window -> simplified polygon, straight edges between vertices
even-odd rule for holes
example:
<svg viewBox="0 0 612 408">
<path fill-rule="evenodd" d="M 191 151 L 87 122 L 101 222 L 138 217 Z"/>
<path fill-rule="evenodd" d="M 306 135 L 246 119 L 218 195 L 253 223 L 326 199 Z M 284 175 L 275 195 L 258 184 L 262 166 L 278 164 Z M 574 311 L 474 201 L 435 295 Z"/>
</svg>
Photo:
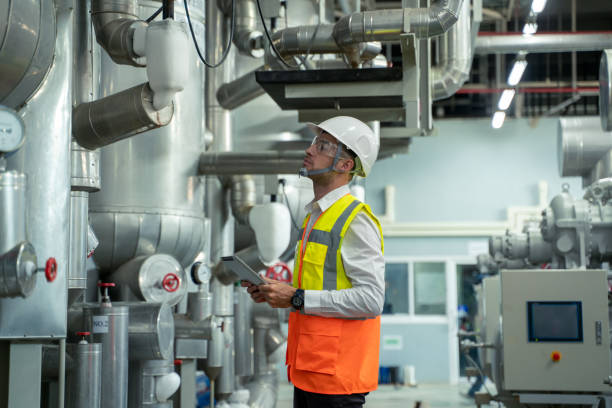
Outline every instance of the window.
<svg viewBox="0 0 612 408">
<path fill-rule="evenodd" d="M 428 315 L 442 315 L 446 314 L 446 288 L 445 263 L 441 262 L 414 262 L 415 296 L 415 314 Z"/>
<path fill-rule="evenodd" d="M 405 313 L 409 313 L 409 283 L 408 264 L 404 263 L 387 263 L 385 267 L 385 301 L 383 309 L 383 314 Z"/>
</svg>

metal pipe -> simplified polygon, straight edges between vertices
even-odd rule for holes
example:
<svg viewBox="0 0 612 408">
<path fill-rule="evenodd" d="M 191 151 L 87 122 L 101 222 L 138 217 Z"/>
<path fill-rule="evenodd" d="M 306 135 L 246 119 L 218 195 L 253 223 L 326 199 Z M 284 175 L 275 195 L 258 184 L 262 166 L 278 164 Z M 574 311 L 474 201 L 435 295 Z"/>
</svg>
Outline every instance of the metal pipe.
<svg viewBox="0 0 612 408">
<path fill-rule="evenodd" d="M 235 374 L 238 376 L 249 377 L 254 374 L 253 334 L 252 323 L 252 302 L 249 295 L 244 288 L 239 287 L 235 287 L 235 297 L 237 300 L 234 305 L 235 325 L 235 347 L 236 351 L 235 360 Z"/>
<path fill-rule="evenodd" d="M 592 169 L 595 165 L 612 147 L 612 132 L 606 132 L 602 131 L 598 117 L 581 117 L 579 118 L 560 118 L 558 124 L 558 156 L 559 172 L 562 177 L 577 176 L 583 176 Z"/>
<path fill-rule="evenodd" d="M 266 152 L 243 153 L 229 152 L 203 153 L 200 158 L 199 167 L 200 174 L 234 175 L 241 174 L 295 174 L 302 164 L 304 157 L 304 151 L 268 151 Z"/>
<path fill-rule="evenodd" d="M 552 34 L 537 34 L 529 36 L 525 36 L 521 34 L 497 35 L 479 35 L 476 41 L 475 54 L 504 53 L 516 53 L 521 50 L 530 53 L 543 53 L 581 51 L 598 51 L 612 47 L 612 32 L 591 33 L 585 32 L 570 33 L 566 32 L 561 32 Z"/>
<path fill-rule="evenodd" d="M 61 338 L 59 341 L 59 356 L 58 379 L 58 407 L 64 407 L 66 384 L 66 338 Z"/>
<path fill-rule="evenodd" d="M 446 46 L 441 56 L 441 65 L 432 68 L 432 94 L 434 100 L 438 100 L 447 98 L 454 94 L 468 80 L 473 56 L 472 54 L 469 1 L 465 1 L 460 11 L 458 21 L 446 34 Z"/>
<path fill-rule="evenodd" d="M 230 177 L 230 200 L 233 217 L 241 224 L 248 225 L 249 222 L 248 217 L 250 211 L 256 204 L 256 188 L 253 176 L 249 175 L 235 175 Z"/>
<path fill-rule="evenodd" d="M 223 316 L 223 345 L 224 345 L 222 353 L 222 368 L 216 381 L 216 386 L 215 395 L 218 400 L 226 399 L 234 391 L 235 371 L 235 361 L 234 356 L 235 352 L 234 347 L 234 316 Z M 233 287 L 229 286 L 232 290 L 233 293 Z"/>
<path fill-rule="evenodd" d="M 217 91 L 216 96 L 219 103 L 223 108 L 230 110 L 234 109 L 248 102 L 265 93 L 264 89 L 258 84 L 255 77 L 255 73 L 264 69 L 264 67 L 262 66 L 242 76 L 231 82 L 223 84 Z"/>
<path fill-rule="evenodd" d="M 96 36 L 97 41 L 107 52 L 113 61 L 118 64 L 122 64 L 142 67 L 145 66 L 139 58 L 133 47 L 133 38 L 136 25 L 141 25 L 146 27 L 146 22 L 138 19 L 137 15 L 136 2 L 132 0 L 92 0 L 91 11 L 91 17 Z"/>
<path fill-rule="evenodd" d="M 175 324 L 171 308 L 167 303 L 159 303 L 137 302 L 129 305 L 129 323 L 128 327 L 129 339 L 129 356 L 130 360 L 167 360 L 171 358 L 173 354 L 174 339 L 175 331 Z"/>
<path fill-rule="evenodd" d="M 67 408 L 80 408 L 84 407 L 93 408 L 99 408 L 101 397 L 101 372 L 102 350 L 100 343 L 93 343 L 81 342 L 77 344 L 69 344 L 67 350 L 72 362 L 69 367 L 68 379 L 67 380 L 68 393 Z"/>
<path fill-rule="evenodd" d="M 74 136 L 80 145 L 91 150 L 108 145 L 146 131 L 167 125 L 173 117 L 174 111 L 174 104 L 157 111 L 153 106 L 153 93 L 148 84 L 144 83 L 101 99 L 92 102 L 80 104 L 73 109 L 72 123 Z"/>
<path fill-rule="evenodd" d="M 1 230 L 0 237 L 0 254 L 3 254 L 15 247 L 19 242 L 26 241 L 26 203 L 27 179 L 25 174 L 17 171 L 2 171 L 0 174 L 0 226 Z"/>
<path fill-rule="evenodd" d="M 236 30 L 234 36 L 233 41 L 241 53 L 256 58 L 260 58 L 264 56 L 263 41 L 263 33 L 257 29 L 258 21 L 258 13 L 256 4 L 254 0 L 236 0 L 236 5 L 235 16 Z"/>
</svg>

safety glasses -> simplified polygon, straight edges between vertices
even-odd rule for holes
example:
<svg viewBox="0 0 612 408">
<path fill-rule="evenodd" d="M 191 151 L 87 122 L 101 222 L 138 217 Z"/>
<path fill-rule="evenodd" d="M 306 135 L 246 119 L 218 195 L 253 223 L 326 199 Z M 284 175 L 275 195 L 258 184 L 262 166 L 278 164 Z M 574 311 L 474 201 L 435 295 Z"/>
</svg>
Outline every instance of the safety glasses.
<svg viewBox="0 0 612 408">
<path fill-rule="evenodd" d="M 334 157 L 336 153 L 338 145 L 325 139 L 320 136 L 317 136 L 313 139 L 312 146 L 315 146 L 317 152 L 330 157 Z"/>
</svg>

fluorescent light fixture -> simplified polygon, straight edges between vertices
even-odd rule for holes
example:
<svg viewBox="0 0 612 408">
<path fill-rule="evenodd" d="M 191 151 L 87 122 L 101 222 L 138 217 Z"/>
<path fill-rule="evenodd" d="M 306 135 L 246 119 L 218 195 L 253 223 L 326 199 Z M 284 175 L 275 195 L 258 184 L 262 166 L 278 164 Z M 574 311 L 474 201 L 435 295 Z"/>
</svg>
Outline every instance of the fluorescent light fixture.
<svg viewBox="0 0 612 408">
<path fill-rule="evenodd" d="M 505 89 L 502 94 L 499 100 L 498 105 L 498 109 L 502 111 L 504 111 L 508 109 L 512 101 L 515 94 L 515 90 L 513 89 Z"/>
<path fill-rule="evenodd" d="M 505 112 L 501 111 L 497 111 L 494 115 L 492 119 L 492 127 L 496 129 L 498 129 L 502 126 L 505 119 Z"/>
<path fill-rule="evenodd" d="M 507 83 L 510 86 L 515 86 L 519 83 L 527 65 L 527 61 L 519 59 L 514 62 L 513 66 L 508 78 Z"/>
<path fill-rule="evenodd" d="M 533 23 L 529 22 L 524 25 L 523 32 L 524 35 L 531 35 L 536 33 L 537 31 L 537 23 Z"/>
<path fill-rule="evenodd" d="M 546 0 L 533 0 L 531 6 L 531 11 L 535 12 L 533 13 L 538 13 L 542 12 L 546 4 Z"/>
</svg>

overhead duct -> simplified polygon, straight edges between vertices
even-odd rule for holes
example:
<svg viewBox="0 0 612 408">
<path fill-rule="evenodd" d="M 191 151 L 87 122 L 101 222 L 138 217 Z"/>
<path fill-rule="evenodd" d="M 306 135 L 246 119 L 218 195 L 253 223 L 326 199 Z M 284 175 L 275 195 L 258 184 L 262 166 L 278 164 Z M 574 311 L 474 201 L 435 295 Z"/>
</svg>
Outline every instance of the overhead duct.
<svg viewBox="0 0 612 408">
<path fill-rule="evenodd" d="M 97 41 L 107 52 L 114 62 L 121 64 L 137 66 L 144 66 L 143 61 L 135 51 L 133 46 L 134 32 L 138 25 L 146 27 L 146 23 L 137 17 L 136 3 L 131 0 L 92 0 L 91 9 L 91 16 L 96 36 Z"/>
<path fill-rule="evenodd" d="M 263 174 L 295 174 L 302 165 L 305 152 L 301 150 L 299 151 L 277 151 L 246 153 L 228 152 L 204 153 L 200 156 L 199 167 L 200 174 L 214 175 Z"/>
<path fill-rule="evenodd" d="M 606 33 L 570 33 L 538 34 L 527 36 L 520 34 L 498 35 L 479 35 L 476 41 L 475 54 L 503 53 L 516 53 L 520 51 L 524 51 L 530 53 L 546 53 L 580 51 L 597 51 L 612 47 L 612 32 Z"/>
<path fill-rule="evenodd" d="M 463 0 L 439 0 L 427 8 L 406 8 L 402 10 L 382 10 L 359 12 L 343 17 L 335 25 L 302 26 L 289 28 L 276 32 L 273 36 L 273 42 L 281 58 L 304 53 L 345 53 L 354 67 L 360 63 L 360 49 L 359 44 L 371 41 L 384 41 L 397 40 L 402 33 L 413 33 L 418 38 L 427 38 L 443 34 L 457 21 L 459 11 Z"/>
<path fill-rule="evenodd" d="M 432 67 L 432 96 L 434 100 L 438 100 L 447 98 L 453 95 L 468 80 L 473 57 L 471 40 L 470 17 L 470 5 L 468 1 L 464 1 L 459 14 L 459 18 L 456 24 L 452 26 L 445 36 L 440 39 L 441 51 L 442 58 L 439 66 Z"/>
<path fill-rule="evenodd" d="M 263 41 L 263 33 L 257 29 L 258 17 L 257 5 L 254 0 L 236 0 L 236 6 L 235 14 L 236 24 L 236 29 L 233 40 L 234 43 L 243 54 L 256 58 L 260 58 L 264 56 Z"/>
<path fill-rule="evenodd" d="M 255 73 L 257 71 L 263 70 L 263 66 L 262 66 L 242 76 L 231 82 L 223 84 L 217 91 L 216 96 L 219 103 L 222 107 L 229 110 L 234 109 L 248 102 L 265 93 L 264 89 L 256 82 Z"/>
<path fill-rule="evenodd" d="M 558 156 L 559 172 L 562 177 L 579 176 L 583 176 L 591 171 L 596 164 L 612 147 L 612 132 L 603 132 L 601 129 L 599 118 L 595 117 L 578 117 L 574 118 L 560 118 L 558 124 Z"/>
</svg>

